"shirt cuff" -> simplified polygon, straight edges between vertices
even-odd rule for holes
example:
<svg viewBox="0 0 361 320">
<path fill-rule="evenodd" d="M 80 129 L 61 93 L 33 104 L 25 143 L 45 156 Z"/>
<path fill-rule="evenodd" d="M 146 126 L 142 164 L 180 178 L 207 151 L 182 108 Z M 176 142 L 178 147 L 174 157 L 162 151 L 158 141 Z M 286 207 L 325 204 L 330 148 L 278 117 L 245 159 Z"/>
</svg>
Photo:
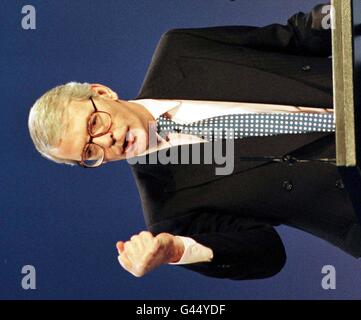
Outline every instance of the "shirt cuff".
<svg viewBox="0 0 361 320">
<path fill-rule="evenodd" d="M 173 265 L 191 264 L 201 262 L 209 262 L 211 261 L 213 257 L 213 250 L 200 244 L 191 238 L 187 237 L 177 236 L 176 237 L 182 240 L 185 249 L 181 258 L 178 262 L 168 264 Z"/>
</svg>

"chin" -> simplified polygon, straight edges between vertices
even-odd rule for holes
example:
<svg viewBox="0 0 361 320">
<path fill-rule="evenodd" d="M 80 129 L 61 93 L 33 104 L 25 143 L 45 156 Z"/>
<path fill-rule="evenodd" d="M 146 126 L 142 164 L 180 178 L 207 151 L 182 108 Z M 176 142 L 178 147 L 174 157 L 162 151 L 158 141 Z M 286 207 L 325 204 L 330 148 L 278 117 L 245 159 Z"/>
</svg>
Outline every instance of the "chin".
<svg viewBox="0 0 361 320">
<path fill-rule="evenodd" d="M 131 150 L 128 152 L 126 154 L 124 158 L 126 159 L 130 159 L 131 158 L 136 157 L 142 154 L 147 150 L 145 149 L 143 150 L 137 150 L 133 151 Z"/>
</svg>

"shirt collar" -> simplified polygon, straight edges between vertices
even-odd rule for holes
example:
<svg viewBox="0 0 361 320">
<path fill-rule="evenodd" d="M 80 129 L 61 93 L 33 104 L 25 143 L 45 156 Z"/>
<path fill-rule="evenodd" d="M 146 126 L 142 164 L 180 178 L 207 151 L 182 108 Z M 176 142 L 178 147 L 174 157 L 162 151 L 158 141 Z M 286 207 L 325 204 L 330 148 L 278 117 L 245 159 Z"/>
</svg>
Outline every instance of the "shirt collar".
<svg viewBox="0 0 361 320">
<path fill-rule="evenodd" d="M 136 103 L 141 105 L 156 119 L 163 114 L 172 110 L 179 107 L 181 105 L 181 101 L 173 100 L 166 100 L 144 99 L 140 99 L 138 100 L 131 100 L 127 102 L 129 102 Z"/>
</svg>

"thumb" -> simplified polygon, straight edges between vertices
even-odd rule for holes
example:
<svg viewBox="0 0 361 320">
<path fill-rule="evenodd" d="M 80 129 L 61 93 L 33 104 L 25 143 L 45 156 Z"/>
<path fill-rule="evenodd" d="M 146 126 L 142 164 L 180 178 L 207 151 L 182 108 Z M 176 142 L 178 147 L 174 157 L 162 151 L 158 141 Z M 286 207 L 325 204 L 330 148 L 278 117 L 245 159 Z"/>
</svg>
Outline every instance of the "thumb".
<svg viewBox="0 0 361 320">
<path fill-rule="evenodd" d="M 116 247 L 119 253 L 123 252 L 124 250 L 124 242 L 120 241 L 119 240 L 116 244 Z"/>
</svg>

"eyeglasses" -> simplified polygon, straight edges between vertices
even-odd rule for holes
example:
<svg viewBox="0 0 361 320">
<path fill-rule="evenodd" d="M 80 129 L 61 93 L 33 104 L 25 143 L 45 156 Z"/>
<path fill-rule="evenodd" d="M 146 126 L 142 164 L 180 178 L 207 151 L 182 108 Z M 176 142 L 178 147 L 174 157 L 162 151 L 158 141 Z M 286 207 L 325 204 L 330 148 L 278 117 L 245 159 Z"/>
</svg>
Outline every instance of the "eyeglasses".
<svg viewBox="0 0 361 320">
<path fill-rule="evenodd" d="M 89 141 L 84 147 L 82 152 L 81 161 L 77 163 L 84 168 L 95 168 L 100 166 L 104 162 L 105 154 L 105 149 L 101 146 L 97 144 L 93 143 L 93 139 L 107 134 L 110 130 L 112 123 L 111 115 L 109 113 L 102 111 L 98 111 L 98 110 L 92 98 L 89 98 L 92 103 L 94 110 L 88 119 L 87 128 L 88 133 L 90 137 Z"/>
</svg>

